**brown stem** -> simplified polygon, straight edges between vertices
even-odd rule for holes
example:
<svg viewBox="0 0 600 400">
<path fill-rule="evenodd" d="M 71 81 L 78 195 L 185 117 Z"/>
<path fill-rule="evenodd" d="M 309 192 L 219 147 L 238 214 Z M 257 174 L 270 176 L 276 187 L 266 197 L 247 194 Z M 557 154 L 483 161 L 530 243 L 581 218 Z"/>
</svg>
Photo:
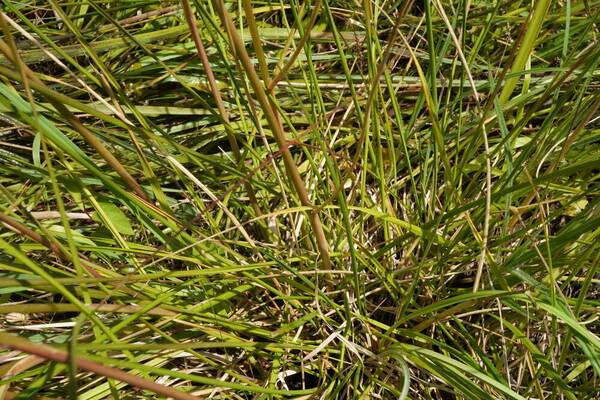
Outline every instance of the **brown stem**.
<svg viewBox="0 0 600 400">
<path fill-rule="evenodd" d="M 59 258 L 63 261 L 70 262 L 71 260 L 71 255 L 67 252 L 57 243 L 48 239 L 17 221 L 0 212 L 0 222 L 10 229 L 31 239 L 32 240 L 41 244 L 50 250 Z M 97 271 L 101 268 L 94 263 L 84 258 L 80 255 L 79 257 L 82 265 L 91 275 L 97 278 L 102 278 L 103 276 Z M 136 291 L 122 285 L 117 285 L 117 287 L 130 294 L 135 298 L 146 298 L 146 296 Z"/>
<path fill-rule="evenodd" d="M 314 207 L 309 199 L 308 193 L 291 153 L 287 147 L 287 142 L 285 133 L 273 109 L 274 105 L 270 101 L 268 97 L 242 41 L 239 34 L 235 28 L 222 0 L 216 0 L 214 3 L 224 26 L 230 37 L 234 52 L 239 59 L 248 77 L 255 94 L 279 147 L 283 152 L 283 159 L 287 174 L 303 206 Z M 331 266 L 328 243 L 317 210 L 309 212 L 309 219 L 325 269 Z"/>
<path fill-rule="evenodd" d="M 19 233 L 31 239 L 32 240 L 41 244 L 52 251 L 54 253 L 62 260 L 67 260 L 70 258 L 66 252 L 56 243 L 46 238 L 34 231 L 30 229 L 26 226 L 2 213 L 0 213 L 0 222 L 1 222 L 10 229 Z"/>
<path fill-rule="evenodd" d="M 190 394 L 176 390 L 149 380 L 144 379 L 124 371 L 113 367 L 107 366 L 79 357 L 74 357 L 75 365 L 80 369 L 88 371 L 103 376 L 116 379 L 142 389 L 151 391 L 157 394 L 173 398 L 179 400 L 198 400 L 199 398 Z M 0 346 L 38 356 L 50 361 L 65 363 L 69 362 L 69 353 L 42 344 L 34 343 L 26 339 L 4 333 L 0 333 Z"/>
<path fill-rule="evenodd" d="M 190 28 L 190 32 L 196 46 L 198 55 L 206 72 L 207 79 L 220 114 L 223 119 L 228 141 L 232 149 L 234 156 L 239 167 L 243 168 L 243 161 L 241 152 L 235 136 L 229 124 L 230 121 L 228 112 L 224 105 L 221 94 L 216 81 L 213 71 L 200 35 L 199 34 L 194 16 L 189 0 L 182 0 L 182 4 L 185 18 Z M 263 215 L 262 211 L 259 205 L 253 188 L 248 182 L 244 182 L 244 187 L 250 199 L 251 205 L 257 217 Z"/>
</svg>

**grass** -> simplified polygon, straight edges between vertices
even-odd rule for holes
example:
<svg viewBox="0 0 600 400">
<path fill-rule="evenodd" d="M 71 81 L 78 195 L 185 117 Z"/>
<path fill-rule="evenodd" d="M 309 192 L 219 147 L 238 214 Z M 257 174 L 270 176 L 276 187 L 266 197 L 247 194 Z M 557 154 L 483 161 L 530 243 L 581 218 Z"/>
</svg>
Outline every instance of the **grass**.
<svg viewBox="0 0 600 400">
<path fill-rule="evenodd" d="M 600 384 L 600 253 L 600 89 L 600 1 L 350 1 L 271 2 L 137 1 L 27 2 L 3 0 L 0 22 L 0 264 L 0 399 L 141 399 L 170 398 L 277 399 L 596 399 Z"/>
</svg>

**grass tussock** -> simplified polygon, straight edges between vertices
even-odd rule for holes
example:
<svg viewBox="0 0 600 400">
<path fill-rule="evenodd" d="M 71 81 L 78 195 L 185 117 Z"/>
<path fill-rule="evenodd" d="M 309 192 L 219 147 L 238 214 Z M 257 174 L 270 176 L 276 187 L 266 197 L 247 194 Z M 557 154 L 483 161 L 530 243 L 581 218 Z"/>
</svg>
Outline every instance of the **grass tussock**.
<svg viewBox="0 0 600 400">
<path fill-rule="evenodd" d="M 0 399 L 194 399 L 595 399 L 600 385 L 599 263 L 600 205 L 600 1 L 349 1 L 313 0 L 305 2 L 143 1 L 5 1 L 1 1 L 0 87 Z"/>
</svg>

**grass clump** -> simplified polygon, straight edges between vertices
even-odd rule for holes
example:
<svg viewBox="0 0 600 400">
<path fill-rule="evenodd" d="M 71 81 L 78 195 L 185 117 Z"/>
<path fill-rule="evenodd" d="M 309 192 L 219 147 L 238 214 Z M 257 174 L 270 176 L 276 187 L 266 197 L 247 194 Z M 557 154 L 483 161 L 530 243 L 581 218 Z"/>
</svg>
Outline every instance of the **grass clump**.
<svg viewBox="0 0 600 400">
<path fill-rule="evenodd" d="M 443 399 L 597 399 L 600 373 L 599 304 L 600 53 L 598 1 L 504 1 L 296 2 L 207 1 L 157 2 L 24 2 L 4 0 L 0 17 L 0 294 L 2 301 L 0 399 L 204 398 Z"/>
</svg>

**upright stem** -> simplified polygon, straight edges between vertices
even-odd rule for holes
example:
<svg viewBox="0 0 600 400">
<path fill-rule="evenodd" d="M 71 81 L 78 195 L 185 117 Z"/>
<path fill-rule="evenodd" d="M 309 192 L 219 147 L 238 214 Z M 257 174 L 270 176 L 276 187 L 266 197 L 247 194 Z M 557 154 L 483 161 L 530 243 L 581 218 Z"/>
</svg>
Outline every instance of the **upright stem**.
<svg viewBox="0 0 600 400">
<path fill-rule="evenodd" d="M 221 116 L 224 122 L 228 141 L 232 149 L 234 156 L 239 168 L 243 169 L 243 161 L 241 152 L 235 136 L 229 125 L 230 120 L 229 115 L 226 109 L 206 52 L 201 38 L 196 26 L 196 22 L 194 16 L 189 0 L 182 0 L 184 14 L 190 28 L 191 34 L 196 46 L 199 57 L 205 70 L 210 87 Z M 263 215 L 254 191 L 250 183 L 246 181 L 244 187 L 249 196 L 252 207 L 257 217 Z"/>
<path fill-rule="evenodd" d="M 240 61 L 246 73 L 260 105 L 282 154 L 284 163 L 288 177 L 293 185 L 302 205 L 312 207 L 307 191 L 291 153 L 288 148 L 285 133 L 282 126 L 275 113 L 274 108 L 256 71 L 241 39 L 226 9 L 222 0 L 215 0 L 214 3 L 224 26 L 229 35 L 234 52 Z M 309 213 L 309 218 L 321 257 L 325 268 L 329 268 L 331 264 L 328 245 L 322 225 L 317 210 L 314 210 Z"/>
</svg>

